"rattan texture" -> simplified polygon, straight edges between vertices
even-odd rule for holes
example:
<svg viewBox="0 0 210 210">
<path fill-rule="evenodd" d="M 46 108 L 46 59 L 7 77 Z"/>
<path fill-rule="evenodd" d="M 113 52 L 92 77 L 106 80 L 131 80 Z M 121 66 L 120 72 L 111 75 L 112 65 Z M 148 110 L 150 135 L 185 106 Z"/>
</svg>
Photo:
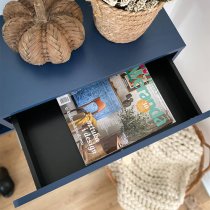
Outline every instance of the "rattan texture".
<svg viewBox="0 0 210 210">
<path fill-rule="evenodd" d="M 85 37 L 85 31 L 82 23 L 83 19 L 82 11 L 76 2 L 71 0 L 21 0 L 17 1 L 11 1 L 5 6 L 3 14 L 5 21 L 2 31 L 4 39 L 8 46 L 15 51 L 20 53 L 20 56 L 27 62 L 36 65 L 42 65 L 48 62 L 56 64 L 63 63 L 70 59 L 72 51 L 77 49 L 83 44 Z"/>
<path fill-rule="evenodd" d="M 104 37 L 110 41 L 117 43 L 128 43 L 134 41 L 140 37 L 147 29 L 151 24 L 159 12 L 162 8 L 164 4 L 163 2 L 159 3 L 157 6 L 149 11 L 145 11 L 133 12 L 127 11 L 113 7 L 109 5 L 101 0 L 91 0 L 92 8 L 93 8 L 94 20 L 97 29 Z"/>
</svg>

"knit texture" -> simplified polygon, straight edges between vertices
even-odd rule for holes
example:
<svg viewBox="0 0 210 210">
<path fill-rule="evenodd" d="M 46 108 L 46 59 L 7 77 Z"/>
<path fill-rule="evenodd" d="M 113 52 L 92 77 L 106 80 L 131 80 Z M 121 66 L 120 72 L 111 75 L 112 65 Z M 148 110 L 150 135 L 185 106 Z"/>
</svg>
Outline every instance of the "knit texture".
<svg viewBox="0 0 210 210">
<path fill-rule="evenodd" d="M 128 210 L 177 210 L 184 200 L 186 188 L 195 175 L 198 169 L 203 151 L 203 149 L 200 144 L 200 140 L 192 126 L 162 140 L 136 152 L 109 165 L 113 175 L 117 182 L 118 201 L 123 209 Z"/>
</svg>

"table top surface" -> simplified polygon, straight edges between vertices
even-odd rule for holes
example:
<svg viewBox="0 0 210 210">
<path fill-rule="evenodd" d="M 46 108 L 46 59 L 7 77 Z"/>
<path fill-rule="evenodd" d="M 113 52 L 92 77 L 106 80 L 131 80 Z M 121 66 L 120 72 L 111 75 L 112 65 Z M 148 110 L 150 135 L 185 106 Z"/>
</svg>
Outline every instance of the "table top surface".
<svg viewBox="0 0 210 210">
<path fill-rule="evenodd" d="M 2 34 L 0 37 L 0 119 L 8 117 L 14 114 L 45 102 L 90 83 L 110 76 L 132 67 L 181 50 L 185 45 L 182 39 L 164 9 L 162 10 L 145 34 L 136 41 L 128 44 L 117 44 L 109 42 L 99 34 L 94 25 L 91 5 L 83 0 L 78 0 L 83 11 L 84 17 L 84 23 L 86 34 L 86 38 L 82 47 L 72 53 L 71 60 L 64 64 L 57 65 L 49 64 L 41 66 L 34 66 L 23 61 L 18 54 L 8 48 L 3 39 Z M 3 17 L 0 15 L 0 27 L 3 27 Z"/>
</svg>

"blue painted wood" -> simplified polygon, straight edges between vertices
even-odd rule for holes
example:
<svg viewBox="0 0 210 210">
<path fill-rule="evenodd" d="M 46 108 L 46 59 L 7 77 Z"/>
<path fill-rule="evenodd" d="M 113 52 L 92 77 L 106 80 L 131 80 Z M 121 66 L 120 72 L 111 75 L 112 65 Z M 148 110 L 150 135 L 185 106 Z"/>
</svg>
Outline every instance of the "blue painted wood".
<svg viewBox="0 0 210 210">
<path fill-rule="evenodd" d="M 12 124 L 7 121 L 3 119 L 0 119 L 0 134 L 6 133 L 7 132 L 13 129 L 14 128 L 13 125 L 14 124 Z"/>
<path fill-rule="evenodd" d="M 112 162 L 117 160 L 138 150 L 155 142 L 181 130 L 189 126 L 207 118 L 210 117 L 210 111 L 204 113 L 173 127 L 166 130 L 158 134 L 139 142 L 113 154 L 112 155 L 105 158 L 88 166 L 83 169 L 55 182 L 29 194 L 19 199 L 14 201 L 14 207 L 18 207 L 27 203 L 35 199 L 68 183 L 83 176 L 96 170 Z"/>
<path fill-rule="evenodd" d="M 156 19 L 148 30 L 141 38 L 134 42 L 129 44 L 117 44 L 109 42 L 100 35 L 95 28 L 93 21 L 91 8 L 90 4 L 82 0 L 78 0 L 81 6 L 84 14 L 84 22 L 86 33 L 86 39 L 83 46 L 72 54 L 72 58 L 68 63 L 60 65 L 55 65 L 49 64 L 39 67 L 28 64 L 21 60 L 18 54 L 11 51 L 4 42 L 2 36 L 0 36 L 0 56 L 1 60 L 0 73 L 0 120 L 19 112 L 48 101 L 68 92 L 95 81 L 103 79 L 133 66 L 153 60 L 158 58 L 181 50 L 185 45 L 173 24 L 164 10 L 161 11 Z M 0 28 L 3 24 L 3 18 L 0 16 Z"/>
<path fill-rule="evenodd" d="M 5 126 L 6 127 L 11 130 L 12 129 L 14 128 L 12 123 L 9 122 L 3 119 L 0 119 L 0 124 Z"/>
<path fill-rule="evenodd" d="M 0 135 L 7 132 L 11 130 L 11 129 L 1 124 L 0 125 Z"/>
</svg>

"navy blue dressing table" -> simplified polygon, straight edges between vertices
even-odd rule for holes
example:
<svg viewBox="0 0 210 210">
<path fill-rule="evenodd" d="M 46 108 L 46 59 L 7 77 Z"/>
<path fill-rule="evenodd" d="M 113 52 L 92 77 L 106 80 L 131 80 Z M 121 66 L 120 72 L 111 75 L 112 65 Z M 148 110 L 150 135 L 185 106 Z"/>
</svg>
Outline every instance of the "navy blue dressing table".
<svg viewBox="0 0 210 210">
<path fill-rule="evenodd" d="M 15 128 L 17 132 L 35 183 L 37 190 L 13 202 L 16 208 L 47 193 L 87 174 L 120 158 L 172 134 L 182 129 L 198 122 L 210 116 L 210 111 L 202 113 L 179 73 L 173 61 L 180 52 L 186 46 L 173 24 L 164 10 L 161 11 L 151 26 L 143 36 L 135 42 L 128 44 L 115 44 L 108 41 L 101 36 L 95 28 L 93 21 L 91 8 L 90 4 L 82 0 L 78 0 L 84 14 L 84 23 L 86 31 L 86 39 L 84 45 L 78 50 L 74 52 L 71 59 L 68 63 L 60 65 L 55 65 L 49 64 L 39 67 L 28 64 L 21 60 L 18 54 L 11 51 L 4 42 L 2 36 L 0 36 L 0 133 L 2 134 Z M 124 71 L 139 64 L 147 63 L 148 68 L 160 92 L 176 120 L 176 123 L 135 143 L 88 166 L 84 164 L 55 98 L 90 83 Z M 0 16 L 0 28 L 3 24 L 3 18 Z"/>
</svg>

